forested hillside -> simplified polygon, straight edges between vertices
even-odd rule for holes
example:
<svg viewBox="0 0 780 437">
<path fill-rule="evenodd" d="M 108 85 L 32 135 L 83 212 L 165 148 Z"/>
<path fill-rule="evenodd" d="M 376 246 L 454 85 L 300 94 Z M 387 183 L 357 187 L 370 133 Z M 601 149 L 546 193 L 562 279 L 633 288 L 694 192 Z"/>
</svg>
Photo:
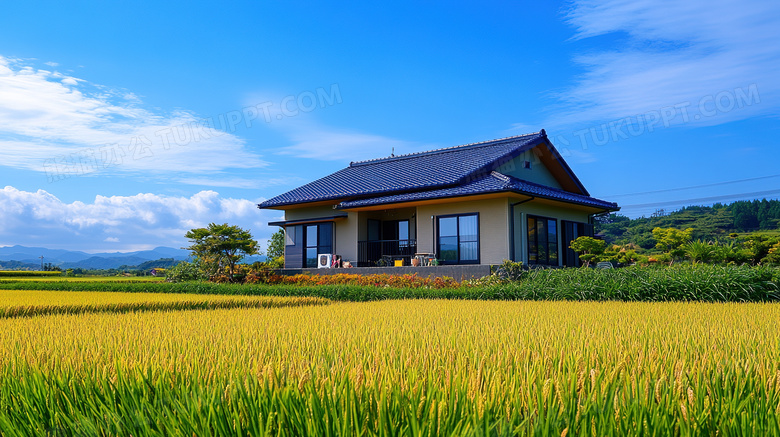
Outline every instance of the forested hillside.
<svg viewBox="0 0 780 437">
<path fill-rule="evenodd" d="M 653 248 L 656 243 L 651 232 L 655 227 L 684 229 L 693 228 L 693 240 L 717 240 L 726 237 L 731 233 L 740 233 L 760 231 L 777 231 L 780 227 L 780 200 L 764 200 L 740 201 L 729 204 L 716 204 L 710 207 L 698 206 L 690 206 L 669 214 L 655 217 L 631 219 L 614 213 L 596 220 L 596 232 L 602 235 L 608 244 L 624 244 L 633 243 L 646 249 Z"/>
</svg>

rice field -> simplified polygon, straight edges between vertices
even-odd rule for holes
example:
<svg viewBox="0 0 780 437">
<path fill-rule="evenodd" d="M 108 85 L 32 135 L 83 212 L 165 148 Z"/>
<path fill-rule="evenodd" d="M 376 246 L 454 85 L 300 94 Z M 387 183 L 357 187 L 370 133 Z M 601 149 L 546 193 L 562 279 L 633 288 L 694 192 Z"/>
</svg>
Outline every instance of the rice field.
<svg viewBox="0 0 780 437">
<path fill-rule="evenodd" d="M 22 281 L 33 282 L 53 282 L 57 283 L 68 282 L 88 283 L 93 282 L 99 282 L 104 283 L 109 282 L 114 283 L 118 282 L 127 283 L 139 283 L 164 282 L 166 278 L 159 276 L 63 276 L 61 272 L 36 272 L 17 271 L 7 272 L 0 272 L 0 283 L 5 282 L 18 282 Z M 36 275 L 37 273 L 41 273 L 41 275 Z"/>
<path fill-rule="evenodd" d="M 56 291 L 24 290 L 0 290 L 0 318 L 15 317 L 25 317 L 52 314 L 73 314 L 97 312 L 114 312 L 204 309 L 229 308 L 268 308 L 272 307 L 327 304 L 329 300 L 315 297 L 302 297 L 292 298 L 265 296 L 244 296 L 144 293 Z"/>
<path fill-rule="evenodd" d="M 780 305 L 763 303 L 522 302 L 439 300 L 389 300 L 376 302 L 264 308 L 72 314 L 0 319 L 0 430 L 6 435 L 553 435 L 780 435 L 780 332 Z"/>
</svg>

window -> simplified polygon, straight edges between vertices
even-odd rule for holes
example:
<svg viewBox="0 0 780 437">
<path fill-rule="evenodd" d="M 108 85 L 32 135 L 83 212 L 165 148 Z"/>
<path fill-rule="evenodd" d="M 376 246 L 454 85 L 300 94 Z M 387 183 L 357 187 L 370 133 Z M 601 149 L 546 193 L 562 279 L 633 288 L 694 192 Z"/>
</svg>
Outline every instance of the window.
<svg viewBox="0 0 780 437">
<path fill-rule="evenodd" d="M 381 240 L 393 241 L 400 240 L 409 240 L 410 236 L 410 222 L 407 218 L 402 220 L 386 220 L 381 222 L 381 227 L 382 231 L 381 236 Z M 376 226 L 369 223 L 369 239 L 370 241 L 371 228 Z M 369 220 L 369 222 L 380 222 L 375 220 Z"/>
<path fill-rule="evenodd" d="M 383 240 L 397 240 L 397 246 L 400 248 L 409 248 L 410 231 L 409 220 L 396 220 L 394 221 L 388 221 L 384 222 L 385 230 L 384 228 Z"/>
<path fill-rule="evenodd" d="M 367 241 L 377 241 L 381 240 L 381 220 L 369 219 L 367 221 Z"/>
<path fill-rule="evenodd" d="M 285 245 L 288 246 L 293 246 L 297 243 L 295 243 L 296 239 L 295 238 L 297 226 L 289 226 L 285 228 Z"/>
<path fill-rule="evenodd" d="M 410 237 L 410 229 L 409 220 L 400 220 L 396 223 L 398 223 L 398 241 L 399 239 L 402 246 L 408 246 Z"/>
<path fill-rule="evenodd" d="M 437 231 L 438 251 L 439 257 L 446 264 L 475 264 L 479 263 L 479 237 L 478 214 L 466 214 L 464 215 L 445 216 L 437 218 Z"/>
<path fill-rule="evenodd" d="M 529 264 L 558 266 L 558 249 L 557 226 L 557 221 L 554 219 L 532 216 L 528 216 L 527 224 L 528 226 L 528 256 Z"/>
<path fill-rule="evenodd" d="M 305 243 L 305 267 L 310 268 L 317 267 L 317 254 L 323 254 L 332 253 L 332 223 L 323 223 L 321 224 L 307 225 L 304 229 L 305 235 L 304 239 Z"/>
</svg>

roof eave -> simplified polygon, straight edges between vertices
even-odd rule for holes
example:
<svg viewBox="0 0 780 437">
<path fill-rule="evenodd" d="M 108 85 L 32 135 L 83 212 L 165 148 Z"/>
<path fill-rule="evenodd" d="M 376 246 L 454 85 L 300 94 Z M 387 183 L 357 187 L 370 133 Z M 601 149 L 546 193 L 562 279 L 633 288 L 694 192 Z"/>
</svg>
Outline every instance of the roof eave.
<svg viewBox="0 0 780 437">
<path fill-rule="evenodd" d="M 283 210 L 310 207 L 333 205 L 337 205 L 339 202 L 344 200 L 344 198 L 338 199 L 317 200 L 302 202 L 286 202 L 276 203 L 269 205 L 265 202 L 261 203 L 257 205 L 258 209 L 264 209 Z"/>
<path fill-rule="evenodd" d="M 520 194 L 525 197 L 531 196 L 528 194 L 516 193 L 511 191 L 503 190 L 489 191 L 478 193 L 463 195 L 451 195 L 409 200 L 393 201 L 366 205 L 350 206 L 338 206 L 338 210 L 350 212 L 354 211 L 378 209 L 386 209 L 389 207 L 396 207 L 401 208 L 410 206 L 412 204 L 447 203 L 441 201 L 446 201 L 452 199 L 463 199 L 474 200 L 478 198 L 485 199 L 493 198 L 513 194 Z"/>
<path fill-rule="evenodd" d="M 333 205 L 335 210 L 340 208 L 336 207 L 343 202 L 374 198 L 375 197 L 382 197 L 407 194 L 458 187 L 461 183 L 448 183 L 443 184 L 407 189 L 402 189 L 391 191 L 362 193 L 362 194 L 346 197 L 336 197 L 325 199 L 320 199 L 303 202 L 287 202 L 275 203 L 271 205 L 266 205 L 268 201 L 258 204 L 258 209 L 274 209 L 279 210 L 290 209 L 314 206 Z"/>
<path fill-rule="evenodd" d="M 620 207 L 613 203 L 614 206 L 602 205 L 596 205 L 585 202 L 580 202 L 562 199 L 552 196 L 548 196 L 531 193 L 521 190 L 501 188 L 503 189 L 465 195 L 453 195 L 439 196 L 422 199 L 407 200 L 401 201 L 392 201 L 362 205 L 351 205 L 343 206 L 342 204 L 336 205 L 335 209 L 346 211 L 368 208 L 385 207 L 393 205 L 401 205 L 413 203 L 470 197 L 500 194 L 509 194 L 509 193 L 536 198 L 557 202 L 576 205 L 599 210 L 614 211 L 619 211 Z"/>
<path fill-rule="evenodd" d="M 270 226 L 278 226 L 282 227 L 296 225 L 306 224 L 313 223 L 332 222 L 349 218 L 347 214 L 339 214 L 339 215 L 324 217 L 320 217 L 304 219 L 290 220 L 276 221 L 267 223 Z"/>
<path fill-rule="evenodd" d="M 577 205 L 585 207 L 608 211 L 619 211 L 620 207 L 614 204 L 614 206 L 600 205 L 589 204 L 589 203 L 563 199 L 557 198 L 553 196 L 549 196 L 543 195 L 526 193 L 520 190 L 515 190 L 515 192 L 532 196 L 536 198 L 569 204 Z"/>
</svg>

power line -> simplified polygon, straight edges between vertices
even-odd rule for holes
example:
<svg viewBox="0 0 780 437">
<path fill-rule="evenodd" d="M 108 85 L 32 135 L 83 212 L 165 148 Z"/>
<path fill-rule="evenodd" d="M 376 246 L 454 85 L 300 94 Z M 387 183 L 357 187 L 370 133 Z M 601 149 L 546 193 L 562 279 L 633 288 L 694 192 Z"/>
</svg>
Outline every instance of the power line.
<svg viewBox="0 0 780 437">
<path fill-rule="evenodd" d="M 746 193 L 708 197 L 676 200 L 641 204 L 625 205 L 621 206 L 621 209 L 630 208 L 655 207 L 677 205 L 685 203 L 710 202 L 733 199 L 738 200 L 747 197 L 753 198 L 778 194 L 780 194 L 780 189 L 774 190 Z"/>
<path fill-rule="evenodd" d="M 775 175 L 764 176 L 745 179 L 721 182 L 716 183 L 693 186 L 676 188 L 650 191 L 637 193 L 608 195 L 600 196 L 598 197 L 609 198 L 620 197 L 635 196 L 649 194 L 653 194 L 677 191 L 692 189 L 702 188 L 726 185 L 736 183 L 746 182 L 780 177 L 780 173 Z"/>
</svg>

